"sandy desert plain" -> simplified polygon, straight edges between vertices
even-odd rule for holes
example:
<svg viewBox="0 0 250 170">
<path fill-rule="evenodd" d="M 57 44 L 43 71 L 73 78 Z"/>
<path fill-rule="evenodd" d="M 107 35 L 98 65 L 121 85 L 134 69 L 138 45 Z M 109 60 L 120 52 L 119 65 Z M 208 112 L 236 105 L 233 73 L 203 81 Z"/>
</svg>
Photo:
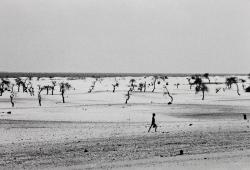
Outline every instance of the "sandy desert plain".
<svg viewBox="0 0 250 170">
<path fill-rule="evenodd" d="M 11 91 L 5 91 L 0 98 L 0 169 L 127 169 L 229 169 L 250 169 L 250 94 L 242 88 L 250 86 L 250 80 L 247 75 L 236 75 L 240 94 L 238 96 L 235 83 L 230 89 L 225 85 L 226 78 L 234 75 L 210 75 L 210 81 L 201 75 L 201 80 L 208 87 L 209 91 L 205 93 L 205 97 L 202 101 L 202 92 L 195 93 L 195 83 L 191 88 L 186 76 L 170 76 L 163 78 L 150 76 L 146 77 L 101 77 L 97 79 L 89 77 L 82 78 L 66 77 L 41 78 L 33 77 L 29 79 L 20 77 L 28 87 L 34 87 L 34 97 L 28 92 L 24 92 L 21 85 L 19 93 L 15 78 L 3 79 L 10 81 L 9 89 L 13 90 L 15 107 L 11 107 L 10 98 Z M 56 82 L 53 96 L 50 89 L 48 96 L 46 89 L 41 91 L 42 107 L 38 103 L 38 87 L 52 86 L 52 81 Z M 63 103 L 59 86 L 60 82 L 68 82 L 72 87 L 65 90 L 65 103 Z M 152 113 L 156 113 L 157 132 L 147 132 L 151 122 Z M 131 87 L 130 79 L 134 79 L 134 90 L 130 92 L 130 98 L 125 105 L 128 91 Z M 146 92 L 138 90 L 139 83 L 146 83 Z M 168 104 L 170 98 L 166 91 L 174 98 L 172 104 Z M 113 93 L 113 86 L 117 83 L 119 84 Z M 152 92 L 154 82 L 156 82 L 154 92 Z M 243 114 L 247 115 L 247 120 L 243 119 Z M 94 85 L 93 91 L 88 92 Z M 182 149 L 183 155 L 179 154 Z M 191 84 L 195 81 L 191 79 Z"/>
</svg>

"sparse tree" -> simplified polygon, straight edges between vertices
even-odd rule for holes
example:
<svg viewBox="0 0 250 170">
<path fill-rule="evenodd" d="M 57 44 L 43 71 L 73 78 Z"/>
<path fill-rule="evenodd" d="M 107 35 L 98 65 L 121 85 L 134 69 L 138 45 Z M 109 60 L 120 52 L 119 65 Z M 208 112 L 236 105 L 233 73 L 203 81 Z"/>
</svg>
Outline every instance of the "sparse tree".
<svg viewBox="0 0 250 170">
<path fill-rule="evenodd" d="M 96 80 L 92 82 L 92 85 L 91 85 L 89 90 L 88 93 L 91 93 L 95 87 L 95 85 L 98 80 L 97 78 Z"/>
<path fill-rule="evenodd" d="M 70 89 L 71 87 L 71 86 L 67 81 L 66 83 L 62 82 L 63 83 L 60 83 L 61 92 L 62 98 L 63 103 L 65 103 L 65 96 L 64 98 L 65 91 Z"/>
<path fill-rule="evenodd" d="M 40 88 L 40 87 L 39 85 L 38 98 L 39 106 L 43 105 L 41 104 L 41 100 L 42 102 L 41 91 L 44 89 Z"/>
<path fill-rule="evenodd" d="M 20 87 L 22 83 L 22 82 L 21 78 L 16 78 L 15 81 L 18 88 L 18 92 L 20 92 Z"/>
<path fill-rule="evenodd" d="M 196 75 L 195 78 L 194 83 L 192 83 L 196 85 L 195 90 L 196 94 L 200 92 L 201 90 L 202 94 L 202 100 L 204 100 L 205 94 L 205 92 L 209 91 L 208 90 L 208 88 L 205 83 L 204 84 L 200 76 Z"/>
<path fill-rule="evenodd" d="M 152 92 L 154 92 L 156 88 L 156 82 L 158 78 L 158 76 L 153 76 L 153 87 Z"/>
<path fill-rule="evenodd" d="M 137 81 L 135 79 L 131 79 L 130 81 L 130 85 L 132 89 L 130 90 L 134 91 L 135 85 L 134 83 Z"/>
<path fill-rule="evenodd" d="M 239 90 L 238 84 L 238 80 L 237 77 L 229 77 L 227 78 L 226 79 L 225 85 L 226 84 L 229 90 L 230 88 L 231 90 L 232 84 L 235 84 L 237 89 L 237 94 L 240 95 Z"/>
<path fill-rule="evenodd" d="M 117 82 L 114 84 L 112 84 L 113 88 L 113 94 L 115 91 L 117 86 L 118 87 L 119 87 L 119 83 Z"/>
<path fill-rule="evenodd" d="M 208 92 L 208 87 L 203 83 L 200 84 L 195 87 L 196 94 L 197 93 L 201 91 L 202 93 L 202 100 L 204 100 L 204 98 L 205 94 L 204 96 L 205 92 Z"/>
<path fill-rule="evenodd" d="M 146 92 L 146 88 L 147 84 L 145 80 L 143 87 L 144 88 L 144 92 Z"/>
<path fill-rule="evenodd" d="M 130 99 L 131 93 L 133 91 L 131 87 L 127 92 L 127 94 L 125 96 L 127 97 L 125 103 L 126 104 L 127 104 L 129 99 Z"/>
<path fill-rule="evenodd" d="M 138 89 L 141 93 L 144 87 L 144 83 L 139 83 Z"/>
<path fill-rule="evenodd" d="M 170 93 L 167 87 L 167 86 L 166 84 L 163 88 L 165 89 L 165 92 L 162 94 L 165 95 L 167 94 L 170 98 L 170 102 L 168 102 L 169 105 L 173 103 L 173 97 Z"/>
</svg>

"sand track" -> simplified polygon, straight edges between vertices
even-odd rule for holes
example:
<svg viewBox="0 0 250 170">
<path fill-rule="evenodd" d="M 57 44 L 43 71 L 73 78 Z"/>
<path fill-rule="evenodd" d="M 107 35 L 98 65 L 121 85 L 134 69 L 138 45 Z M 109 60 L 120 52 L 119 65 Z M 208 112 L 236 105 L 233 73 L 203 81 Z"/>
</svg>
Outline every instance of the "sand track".
<svg viewBox="0 0 250 170">
<path fill-rule="evenodd" d="M 116 162 L 135 160 L 141 160 L 151 158 L 166 158 L 178 156 L 181 149 L 184 151 L 184 155 L 191 155 L 217 153 L 226 152 L 245 151 L 250 150 L 250 130 L 244 126 L 237 123 L 228 129 L 225 122 L 220 126 L 209 128 L 196 128 L 189 130 L 183 130 L 175 131 L 170 133 L 166 132 L 149 133 L 145 133 L 133 135 L 103 138 L 81 139 L 55 141 L 48 139 L 47 141 L 35 142 L 26 142 L 3 144 L 0 145 L 0 167 L 8 169 L 9 168 L 20 169 L 26 168 L 30 169 L 43 168 L 59 168 L 64 167 L 71 168 L 77 166 L 88 169 L 104 168 L 103 166 L 107 166 L 106 168 L 110 168 L 111 164 L 115 164 L 115 169 L 119 165 L 122 167 L 124 165 L 116 164 Z M 110 162 L 110 166 L 106 164 Z M 130 167 L 130 164 L 125 165 Z"/>
</svg>

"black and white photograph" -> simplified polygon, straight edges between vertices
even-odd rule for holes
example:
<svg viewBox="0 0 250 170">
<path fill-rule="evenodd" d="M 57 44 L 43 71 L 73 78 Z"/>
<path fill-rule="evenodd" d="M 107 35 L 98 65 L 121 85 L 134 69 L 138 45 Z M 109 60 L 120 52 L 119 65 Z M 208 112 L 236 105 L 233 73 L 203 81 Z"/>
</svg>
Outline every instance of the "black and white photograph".
<svg viewBox="0 0 250 170">
<path fill-rule="evenodd" d="M 214 170 L 250 170 L 250 0 L 244 0 L 0 0 L 0 169 L 7 170 L 83 170 Z"/>
</svg>

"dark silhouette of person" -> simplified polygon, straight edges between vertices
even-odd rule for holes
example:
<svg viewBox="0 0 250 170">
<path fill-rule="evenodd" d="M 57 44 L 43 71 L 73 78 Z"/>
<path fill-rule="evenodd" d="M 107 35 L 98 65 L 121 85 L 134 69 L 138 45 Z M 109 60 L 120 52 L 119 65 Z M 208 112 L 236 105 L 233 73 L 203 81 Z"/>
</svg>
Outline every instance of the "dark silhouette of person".
<svg viewBox="0 0 250 170">
<path fill-rule="evenodd" d="M 155 133 L 157 129 L 157 126 L 155 122 L 155 113 L 153 113 L 152 116 L 152 120 L 151 125 L 148 131 L 149 133 L 152 127 L 155 128 Z"/>
</svg>

